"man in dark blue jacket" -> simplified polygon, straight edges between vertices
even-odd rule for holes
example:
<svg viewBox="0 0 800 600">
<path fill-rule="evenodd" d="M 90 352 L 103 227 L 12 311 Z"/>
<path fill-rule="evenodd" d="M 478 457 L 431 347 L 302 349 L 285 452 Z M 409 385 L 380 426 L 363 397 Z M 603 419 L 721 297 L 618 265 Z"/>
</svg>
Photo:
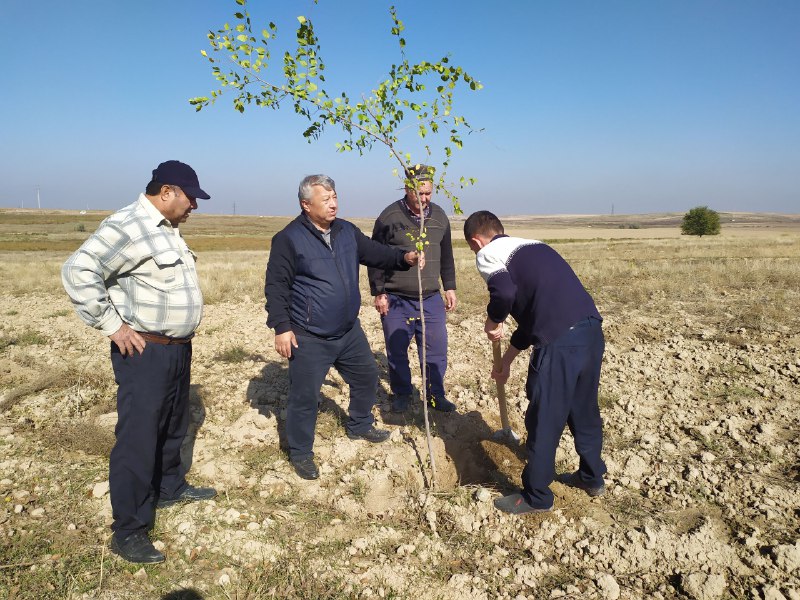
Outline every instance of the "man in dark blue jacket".
<svg viewBox="0 0 800 600">
<path fill-rule="evenodd" d="M 502 339 L 505 318 L 513 316 L 518 326 L 510 338 L 510 344 L 503 356 L 501 369 L 492 371 L 491 376 L 499 383 L 507 382 L 512 362 L 521 351 L 533 346 L 527 374 L 526 391 L 529 402 L 525 417 L 527 462 L 521 477 L 523 486 L 522 491 L 495 500 L 495 507 L 505 512 L 517 514 L 552 511 L 554 498 L 549 486 L 555 475 L 554 465 L 556 450 L 565 425 L 569 425 L 580 460 L 579 470 L 555 477 L 561 483 L 584 490 L 591 496 L 603 495 L 605 489 L 603 478 L 606 467 L 601 457 L 602 441 L 602 422 L 598 404 L 598 389 L 604 344 L 600 315 L 591 297 L 567 262 L 552 248 L 543 242 L 506 236 L 501 221 L 489 211 L 477 211 L 464 222 L 464 234 L 469 246 L 476 254 L 476 264 L 489 289 L 485 331 L 491 341 Z"/>
<path fill-rule="evenodd" d="M 346 427 L 348 437 L 378 443 L 387 440 L 390 432 L 375 428 L 372 412 L 378 380 L 378 368 L 358 318 L 361 302 L 359 286 L 359 264 L 382 269 L 405 270 L 425 260 L 414 252 L 406 252 L 374 242 L 351 223 L 336 218 L 338 204 L 334 181 L 326 175 L 310 175 L 301 180 L 298 193 L 302 213 L 273 237 L 265 283 L 267 326 L 275 330 L 275 347 L 279 354 L 289 360 L 289 391 L 287 403 L 286 432 L 291 462 L 299 476 L 306 479 L 318 479 L 319 473 L 313 459 L 313 445 L 321 385 L 330 367 L 335 366 L 350 388 L 349 418 Z"/>
</svg>

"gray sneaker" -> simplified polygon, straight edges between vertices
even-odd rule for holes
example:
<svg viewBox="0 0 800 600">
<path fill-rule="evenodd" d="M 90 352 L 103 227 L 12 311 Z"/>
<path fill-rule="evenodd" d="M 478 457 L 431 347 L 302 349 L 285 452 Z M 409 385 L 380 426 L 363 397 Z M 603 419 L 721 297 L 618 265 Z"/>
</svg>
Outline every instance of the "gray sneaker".
<svg viewBox="0 0 800 600">
<path fill-rule="evenodd" d="M 554 506 L 546 507 L 535 507 L 527 503 L 527 502 L 521 493 L 514 493 L 494 500 L 494 506 L 499 510 L 506 513 L 517 515 L 532 513 L 540 513 L 551 512 Z"/>
<path fill-rule="evenodd" d="M 605 492 L 605 487 L 604 483 L 599 486 L 592 486 L 586 483 L 582 480 L 578 471 L 571 473 L 563 473 L 555 476 L 556 481 L 568 486 L 584 490 L 589 496 L 594 497 L 602 496 Z"/>
</svg>

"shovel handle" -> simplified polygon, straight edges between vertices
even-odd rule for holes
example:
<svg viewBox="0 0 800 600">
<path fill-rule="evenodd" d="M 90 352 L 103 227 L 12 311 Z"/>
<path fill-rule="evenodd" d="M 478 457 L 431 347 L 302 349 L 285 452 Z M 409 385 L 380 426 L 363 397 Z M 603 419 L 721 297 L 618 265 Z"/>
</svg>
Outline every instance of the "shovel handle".
<svg viewBox="0 0 800 600">
<path fill-rule="evenodd" d="M 508 412 L 505 391 L 505 385 L 498 382 L 497 385 L 497 393 L 499 404 L 501 423 L 503 430 L 510 430 L 510 425 L 508 417 Z M 492 341 L 494 371 L 500 370 L 502 363 L 502 355 L 501 340 Z"/>
</svg>

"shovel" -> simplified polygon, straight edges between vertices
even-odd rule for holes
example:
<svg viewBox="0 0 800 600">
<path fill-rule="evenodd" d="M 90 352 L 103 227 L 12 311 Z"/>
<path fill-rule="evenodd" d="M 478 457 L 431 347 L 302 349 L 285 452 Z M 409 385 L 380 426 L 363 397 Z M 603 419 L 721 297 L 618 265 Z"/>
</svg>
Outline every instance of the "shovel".
<svg viewBox="0 0 800 600">
<path fill-rule="evenodd" d="M 500 414 L 502 429 L 493 434 L 493 439 L 507 439 L 515 443 L 519 443 L 520 439 L 519 435 L 512 430 L 509 422 L 507 405 L 505 393 L 505 384 L 497 382 L 497 394 L 499 402 Z M 502 357 L 501 340 L 492 341 L 493 355 L 493 363 L 495 372 L 500 369 L 502 362 Z"/>
</svg>

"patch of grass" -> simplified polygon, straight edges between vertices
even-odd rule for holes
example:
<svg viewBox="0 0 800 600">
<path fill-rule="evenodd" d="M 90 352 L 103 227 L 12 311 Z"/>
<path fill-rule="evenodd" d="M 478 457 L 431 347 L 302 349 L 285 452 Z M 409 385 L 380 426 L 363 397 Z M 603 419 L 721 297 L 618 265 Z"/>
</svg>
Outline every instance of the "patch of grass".
<svg viewBox="0 0 800 600">
<path fill-rule="evenodd" d="M 31 329 L 27 329 L 17 336 L 16 344 L 23 347 L 34 345 L 46 345 L 50 342 L 49 338 L 37 331 Z"/>
<path fill-rule="evenodd" d="M 714 500 L 710 493 L 710 488 L 704 483 L 701 482 L 686 486 L 685 493 L 699 504 L 705 509 L 709 504 L 713 504 Z"/>
<path fill-rule="evenodd" d="M 44 252 L 46 251 L 63 253 L 75 251 L 80 245 L 80 241 L 76 240 L 52 239 L 22 239 L 18 240 L 0 240 L 0 251 L 13 252 Z"/>
<path fill-rule="evenodd" d="M 604 410 L 610 409 L 618 402 L 619 398 L 616 394 L 600 391 L 598 398 L 598 403 L 600 408 Z"/>
<path fill-rule="evenodd" d="M 367 484 L 365 480 L 359 477 L 355 477 L 351 482 L 350 487 L 350 492 L 354 499 L 359 502 L 363 503 L 366 497 L 368 491 Z"/>
<path fill-rule="evenodd" d="M 286 460 L 287 456 L 276 444 L 260 444 L 254 447 L 248 447 L 243 449 L 241 457 L 246 466 L 252 470 L 259 473 L 263 473 L 265 467 L 269 467 L 278 461 Z"/>
<path fill-rule="evenodd" d="M 108 458 L 115 443 L 115 436 L 113 431 L 104 429 L 92 423 L 84 422 L 61 424 L 45 429 L 41 434 L 41 439 L 43 443 L 51 448 L 59 449 L 65 451 L 81 451 L 91 455 Z"/>
<path fill-rule="evenodd" d="M 76 211 L 52 211 L 46 210 L 26 211 L 0 210 L 0 225 L 11 225 L 21 230 L 28 230 L 35 228 L 48 227 L 47 231 L 54 231 L 53 226 L 89 221 L 94 228 L 107 216 L 112 213 L 108 211 L 91 211 L 83 215 Z"/>
<path fill-rule="evenodd" d="M 7 317 L 8 316 L 15 316 L 19 314 L 19 311 L 15 310 L 10 310 L 6 312 Z"/>
<path fill-rule="evenodd" d="M 726 388 L 726 396 L 729 398 L 742 398 L 747 399 L 760 398 L 761 394 L 756 390 L 750 387 L 744 386 L 735 383 Z"/>
<path fill-rule="evenodd" d="M 0 411 L 6 410 L 17 403 L 25 397 L 43 390 L 60 385 L 63 378 L 61 373 L 46 373 L 35 380 L 22 385 L 10 391 L 0 404 Z"/>
<path fill-rule="evenodd" d="M 725 333 L 720 333 L 712 337 L 712 340 L 727 344 L 735 348 L 743 349 L 753 340 L 749 340 L 739 333 L 737 332 L 727 332 Z"/>
<path fill-rule="evenodd" d="M 323 439 L 332 439 L 344 435 L 344 417 L 341 411 L 333 410 L 328 408 L 320 411 L 317 422 L 316 435 Z M 326 404 L 323 400 L 323 406 Z"/>
<path fill-rule="evenodd" d="M 217 354 L 213 359 L 217 361 L 229 363 L 239 363 L 249 359 L 250 357 L 250 353 L 242 347 L 237 345 L 232 347 Z"/>
<path fill-rule="evenodd" d="M 324 569 L 315 567 L 312 563 L 316 557 L 311 553 L 294 551 L 286 548 L 274 562 L 266 561 L 256 568 L 243 570 L 240 578 L 231 585 L 236 588 L 226 590 L 226 597 L 241 600 L 259 600 L 265 598 L 280 598 L 284 600 L 304 600 L 312 598 L 322 600 L 353 600 L 362 597 L 362 588 L 353 584 L 348 584 L 343 576 L 324 573 Z"/>
<path fill-rule="evenodd" d="M 240 251 L 264 251 L 266 259 L 266 252 L 271 248 L 271 238 L 258 236 L 249 237 L 241 236 L 196 236 L 189 239 L 188 244 L 191 249 L 196 252 L 223 251 L 227 252 Z"/>
<path fill-rule="evenodd" d="M 10 346 L 15 345 L 20 347 L 24 347 L 34 345 L 45 345 L 49 343 L 49 338 L 37 331 L 27 328 L 21 332 L 7 336 L 0 337 L 0 351 Z"/>
<path fill-rule="evenodd" d="M 38 378 L 19 386 L 7 393 L 0 405 L 0 412 L 6 410 L 27 396 L 37 393 L 43 390 L 63 390 L 73 387 L 102 389 L 110 385 L 113 381 L 105 371 L 91 371 L 69 368 L 64 371 L 54 371 L 46 372 Z"/>
<path fill-rule="evenodd" d="M 0 572 L 0 588 L 9 592 L 8 598 L 47 600 L 59 600 L 73 597 L 97 588 L 102 561 L 107 575 L 114 570 L 110 555 L 97 544 L 93 532 L 87 530 L 68 532 L 62 527 L 55 529 L 49 523 L 37 525 L 15 533 L 11 539 L 4 538 L 0 545 L 0 562 L 4 567 Z M 99 560 L 104 554 L 104 561 Z"/>
<path fill-rule="evenodd" d="M 205 252 L 201 254 L 198 264 L 198 272 L 205 303 L 210 305 L 231 301 L 242 302 L 248 299 L 262 304 L 264 297 L 264 279 L 268 253 L 264 252 L 240 251 L 235 261 L 231 261 L 231 254 L 227 252 Z"/>
<path fill-rule="evenodd" d="M 25 252 L 15 253 L 3 253 L 0 259 L 0 279 L 4 284 L 4 293 L 10 296 L 15 297 L 34 295 L 38 298 L 58 296 L 59 300 L 53 302 L 54 305 L 61 304 L 65 298 L 60 278 L 60 270 L 66 255 L 64 250 L 47 255 L 38 254 L 34 255 Z M 79 243 L 74 243 L 69 251 L 73 250 L 78 247 Z M 19 309 L 14 309 L 16 315 L 20 314 Z M 11 306 L 20 306 L 17 302 Z"/>
<path fill-rule="evenodd" d="M 640 493 L 628 490 L 625 490 L 620 493 L 616 493 L 612 495 L 607 494 L 603 502 L 607 503 L 610 513 L 614 515 L 616 520 L 631 524 L 637 525 L 664 518 L 661 510 L 655 510 L 651 503 L 645 500 Z"/>
<path fill-rule="evenodd" d="M 70 311 L 66 309 L 63 309 L 56 311 L 48 316 L 47 318 L 53 318 L 64 317 L 69 315 L 71 311 Z"/>
<path fill-rule="evenodd" d="M 725 452 L 726 448 L 717 437 L 703 435 L 703 434 L 695 429 L 689 428 L 687 432 L 689 436 L 699 443 L 704 449 L 716 455 L 719 455 Z"/>
<path fill-rule="evenodd" d="M 457 295 L 459 303 L 459 313 L 468 314 L 474 314 L 478 311 L 482 311 L 485 320 L 485 310 L 489 297 L 488 287 L 475 267 L 475 257 L 470 250 L 468 257 L 464 251 L 456 255 L 456 266 L 458 281 Z"/>
</svg>

